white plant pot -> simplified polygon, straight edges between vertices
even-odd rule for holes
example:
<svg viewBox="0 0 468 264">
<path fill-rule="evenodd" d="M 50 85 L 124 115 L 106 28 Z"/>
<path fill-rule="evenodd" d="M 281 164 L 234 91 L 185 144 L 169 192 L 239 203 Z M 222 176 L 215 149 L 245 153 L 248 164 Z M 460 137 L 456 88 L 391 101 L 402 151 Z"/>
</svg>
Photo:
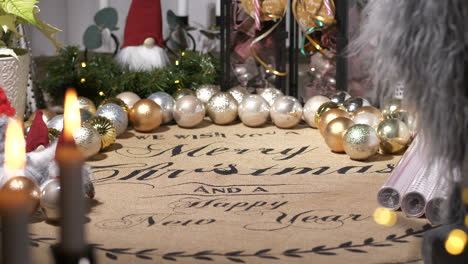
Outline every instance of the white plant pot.
<svg viewBox="0 0 468 264">
<path fill-rule="evenodd" d="M 16 109 L 16 113 L 15 117 L 20 118 L 18 119 L 23 120 L 25 111 L 26 104 L 26 100 L 27 88 L 30 60 L 30 55 L 26 54 L 18 57 L 18 59 L 11 57 L 0 58 L 0 86 L 4 91 L 12 106 Z"/>
</svg>

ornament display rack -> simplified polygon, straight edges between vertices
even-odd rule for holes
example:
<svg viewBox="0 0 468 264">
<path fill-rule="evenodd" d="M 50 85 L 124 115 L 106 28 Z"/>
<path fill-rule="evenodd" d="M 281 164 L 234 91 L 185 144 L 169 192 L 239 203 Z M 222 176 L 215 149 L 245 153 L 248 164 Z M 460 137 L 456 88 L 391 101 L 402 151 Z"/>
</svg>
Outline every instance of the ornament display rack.
<svg viewBox="0 0 468 264">
<path fill-rule="evenodd" d="M 289 95 L 297 98 L 299 94 L 299 79 L 298 81 L 299 73 L 299 48 L 299 28 L 292 10 L 292 6 L 293 0 L 288 0 L 288 10 L 286 14 L 289 18 L 290 23 L 289 28 L 289 33 L 286 29 L 286 19 L 283 20 L 274 32 L 274 36 L 276 45 L 275 58 L 276 67 L 280 72 L 284 72 L 288 67 L 288 76 L 276 76 L 275 86 L 286 95 Z M 336 59 L 336 87 L 338 91 L 348 91 L 348 86 L 347 82 L 348 76 L 348 62 L 346 54 L 346 48 L 348 44 L 348 14 L 350 4 L 348 0 L 335 0 L 337 27 L 338 25 Z M 230 58 L 229 54 L 231 49 L 230 37 L 231 33 L 232 9 L 232 0 L 221 0 L 221 45 L 221 54 L 220 58 L 221 62 L 221 91 L 227 91 L 230 87 Z M 289 38 L 289 50 L 286 46 L 286 42 Z"/>
</svg>

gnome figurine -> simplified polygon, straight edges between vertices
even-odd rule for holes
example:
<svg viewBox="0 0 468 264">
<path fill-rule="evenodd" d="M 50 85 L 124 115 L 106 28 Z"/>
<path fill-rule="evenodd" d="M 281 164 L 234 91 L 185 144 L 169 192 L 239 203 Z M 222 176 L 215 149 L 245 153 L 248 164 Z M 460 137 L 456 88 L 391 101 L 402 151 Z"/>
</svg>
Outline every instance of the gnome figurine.
<svg viewBox="0 0 468 264">
<path fill-rule="evenodd" d="M 126 23 L 124 35 L 124 42 L 121 50 L 118 55 L 117 59 L 122 66 L 132 71 L 150 71 L 155 68 L 160 68 L 166 66 L 169 60 L 165 51 L 162 33 L 162 22 L 161 5 L 160 0 L 132 0 Z"/>
</svg>

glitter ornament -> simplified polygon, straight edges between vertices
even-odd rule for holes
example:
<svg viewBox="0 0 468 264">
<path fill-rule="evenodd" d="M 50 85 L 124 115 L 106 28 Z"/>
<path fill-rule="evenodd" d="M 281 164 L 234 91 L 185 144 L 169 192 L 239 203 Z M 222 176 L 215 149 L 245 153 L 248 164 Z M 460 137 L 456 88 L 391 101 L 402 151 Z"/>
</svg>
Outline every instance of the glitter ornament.
<svg viewBox="0 0 468 264">
<path fill-rule="evenodd" d="M 380 123 L 377 129 L 377 132 L 381 140 L 380 147 L 383 152 L 389 154 L 393 154 L 398 152 L 402 150 L 406 147 L 409 142 L 410 138 L 410 133 L 408 128 L 406 124 L 400 120 L 396 119 L 386 119 Z"/>
<path fill-rule="evenodd" d="M 236 100 L 229 93 L 225 92 L 221 92 L 214 95 L 208 102 L 206 107 L 208 115 L 212 121 L 216 124 L 221 125 L 226 125 L 232 123 L 237 118 L 238 110 L 238 104 Z"/>
<path fill-rule="evenodd" d="M 260 94 L 269 104 L 271 106 L 277 98 L 283 96 L 283 93 L 279 90 L 275 88 L 265 88 Z"/>
<path fill-rule="evenodd" d="M 328 97 L 320 95 L 319 95 L 311 97 L 304 106 L 303 113 L 303 118 L 309 126 L 316 129 L 318 124 L 315 123 L 315 115 L 320 106 L 324 103 L 330 101 Z"/>
<path fill-rule="evenodd" d="M 119 94 L 115 97 L 123 101 L 128 107 L 128 108 L 132 108 L 135 103 L 141 99 L 136 93 L 130 92 L 123 92 Z"/>
<path fill-rule="evenodd" d="M 375 130 L 371 127 L 367 125 L 361 124 L 357 124 L 347 129 L 343 137 L 343 144 L 344 150 L 348 156 L 352 159 L 357 160 L 365 160 L 369 158 L 377 153 L 379 149 L 380 140 Z"/>
<path fill-rule="evenodd" d="M 228 90 L 228 91 L 234 98 L 238 103 L 239 104 L 243 101 L 246 96 L 250 94 L 247 88 L 241 86 L 237 86 Z"/>
<path fill-rule="evenodd" d="M 188 95 L 183 97 L 176 101 L 174 108 L 174 112 L 173 113 L 174 119 L 179 126 L 189 128 L 195 127 L 200 124 L 203 120 L 205 116 L 205 107 L 203 103 L 199 99 L 192 95 Z"/>
<path fill-rule="evenodd" d="M 95 114 L 96 110 L 96 107 L 93 101 L 88 98 L 80 96 L 79 95 L 78 100 L 79 108 L 88 111 L 92 114 Z"/>
<path fill-rule="evenodd" d="M 129 113 L 129 118 L 131 123 L 136 131 L 143 132 L 149 132 L 157 128 L 161 125 L 162 121 L 162 114 L 161 107 L 157 103 L 150 99 L 142 99 L 134 104 L 134 105 Z"/>
<path fill-rule="evenodd" d="M 220 92 L 220 86 L 216 85 L 201 85 L 196 91 L 196 96 L 202 103 L 206 104 L 210 100 L 212 96 L 219 92 Z"/>
<path fill-rule="evenodd" d="M 339 153 L 344 152 L 343 137 L 348 128 L 349 128 L 355 124 L 351 119 L 344 117 L 339 117 L 329 122 L 325 130 L 324 138 L 327 145 L 333 152 L 337 152 Z"/>
<path fill-rule="evenodd" d="M 103 105 L 110 104 L 114 104 L 119 106 L 128 114 L 130 109 L 126 103 L 122 100 L 118 98 L 110 98 L 103 100 L 100 104 L 98 108 L 102 107 Z"/>
<path fill-rule="evenodd" d="M 97 110 L 96 115 L 97 116 L 103 116 L 107 118 L 113 122 L 115 127 L 116 127 L 117 137 L 121 135 L 126 131 L 128 124 L 128 117 L 126 112 L 119 106 L 115 104 L 107 104 L 102 106 Z"/>
<path fill-rule="evenodd" d="M 273 122 L 277 127 L 282 128 L 292 128 L 296 126 L 301 121 L 302 115 L 303 110 L 301 105 L 297 99 L 293 97 L 289 96 L 282 96 L 275 100 L 275 101 L 271 107 L 270 112 L 271 117 Z"/>
<path fill-rule="evenodd" d="M 78 148 L 83 154 L 85 158 L 89 158 L 98 153 L 101 148 L 101 140 L 100 135 L 97 130 L 93 128 L 90 124 L 84 123 L 78 131 L 73 134 L 74 139 L 76 144 Z"/>
<path fill-rule="evenodd" d="M 116 129 L 112 121 L 102 116 L 95 116 L 86 122 L 86 124 L 88 124 L 92 126 L 99 133 L 101 141 L 101 150 L 105 149 L 116 141 L 117 133 L 116 134 Z"/>
<path fill-rule="evenodd" d="M 164 92 L 157 92 L 152 94 L 147 98 L 152 100 L 160 106 L 162 114 L 162 124 L 166 124 L 172 121 L 173 117 L 173 110 L 175 103 L 175 101 L 172 96 Z"/>
<path fill-rule="evenodd" d="M 377 129 L 378 125 L 380 124 L 381 120 L 378 116 L 370 112 L 361 112 L 353 116 L 353 120 L 355 124 L 365 124 L 370 126 L 374 128 L 375 129 Z"/>
<path fill-rule="evenodd" d="M 263 125 L 267 122 L 270 115 L 270 107 L 268 103 L 264 98 L 259 95 L 247 95 L 244 99 L 239 105 L 238 112 L 241 122 L 247 126 L 254 127 L 258 127 Z"/>
</svg>

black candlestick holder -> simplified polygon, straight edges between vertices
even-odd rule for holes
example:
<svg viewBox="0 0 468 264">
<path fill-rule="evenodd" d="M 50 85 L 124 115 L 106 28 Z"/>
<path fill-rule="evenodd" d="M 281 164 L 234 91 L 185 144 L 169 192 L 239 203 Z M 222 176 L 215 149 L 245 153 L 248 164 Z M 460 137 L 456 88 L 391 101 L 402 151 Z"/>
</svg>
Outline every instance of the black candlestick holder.
<svg viewBox="0 0 468 264">
<path fill-rule="evenodd" d="M 56 244 L 51 246 L 52 253 L 54 258 L 55 264 L 77 264 L 82 263 L 97 264 L 94 252 L 94 248 L 90 245 L 86 246 L 83 252 L 79 253 L 72 253 L 64 251 L 61 245 L 62 244 Z"/>
<path fill-rule="evenodd" d="M 177 19 L 184 27 L 189 25 L 189 17 L 187 16 L 176 16 Z"/>
</svg>

